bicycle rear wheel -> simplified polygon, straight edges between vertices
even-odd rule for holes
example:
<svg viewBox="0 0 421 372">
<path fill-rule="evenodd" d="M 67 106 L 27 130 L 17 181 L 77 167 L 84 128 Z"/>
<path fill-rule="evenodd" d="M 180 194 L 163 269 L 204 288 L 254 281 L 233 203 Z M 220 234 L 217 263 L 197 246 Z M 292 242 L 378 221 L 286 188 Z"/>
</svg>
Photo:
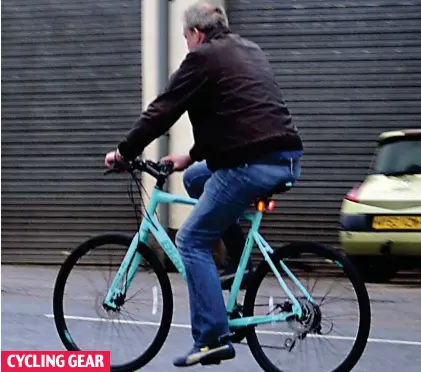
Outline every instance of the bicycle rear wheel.
<svg viewBox="0 0 421 372">
<path fill-rule="evenodd" d="M 142 261 L 119 311 L 105 311 L 102 304 L 105 297 L 132 239 L 127 235 L 110 233 L 93 237 L 74 250 L 65 261 L 58 274 L 55 285 L 53 297 L 53 309 L 56 328 L 65 348 L 72 351 L 87 350 L 111 350 L 111 371 L 120 372 L 129 372 L 137 370 L 152 360 L 164 344 L 170 328 L 173 312 L 173 298 L 171 286 L 168 276 L 158 258 L 150 248 L 140 242 L 137 250 L 142 256 Z M 139 336 L 135 336 L 135 331 L 143 331 Z M 69 301 L 75 296 L 76 302 Z M 105 284 L 101 283 L 105 278 Z M 114 335 L 109 333 L 115 331 Z"/>
<path fill-rule="evenodd" d="M 288 321 L 263 325 L 263 329 L 252 328 L 247 333 L 248 345 L 255 359 L 262 369 L 267 372 L 289 372 L 305 370 L 309 372 L 350 372 L 363 354 L 369 336 L 371 320 L 371 313 L 369 297 L 364 282 L 348 258 L 338 250 L 315 243 L 291 243 L 275 251 L 271 258 L 288 287 L 299 301 L 303 311 L 303 319 L 292 319 Z M 266 262 L 262 262 L 257 269 L 245 296 L 244 307 L 244 316 L 276 314 L 284 311 L 291 312 L 291 302 L 282 289 Z M 308 301 L 298 288 L 282 269 L 279 263 L 281 259 L 310 294 L 315 304 Z M 332 353 L 335 349 L 343 355 L 336 360 Z M 342 287 L 345 283 L 349 285 L 345 289 L 335 290 L 336 286 Z M 327 346 L 328 350 L 320 351 L 319 346 Z M 300 364 L 305 358 L 309 359 L 307 365 Z M 341 297 L 346 301 L 340 306 L 339 301 Z M 272 285 L 275 292 L 270 293 Z"/>
</svg>

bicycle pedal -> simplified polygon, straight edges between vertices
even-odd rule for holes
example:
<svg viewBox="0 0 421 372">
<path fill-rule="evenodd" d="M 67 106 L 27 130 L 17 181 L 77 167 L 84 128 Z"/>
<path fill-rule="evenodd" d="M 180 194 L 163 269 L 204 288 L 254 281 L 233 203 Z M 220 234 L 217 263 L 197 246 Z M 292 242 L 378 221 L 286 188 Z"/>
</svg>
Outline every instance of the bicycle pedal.
<svg viewBox="0 0 421 372">
<path fill-rule="evenodd" d="M 220 344 L 220 345 L 224 345 L 228 343 L 230 340 L 231 342 L 231 340 L 234 335 L 234 333 L 231 333 L 227 335 L 220 336 L 218 340 Z"/>
<path fill-rule="evenodd" d="M 209 365 L 219 365 L 221 364 L 221 360 L 213 359 L 207 359 L 205 358 L 200 361 L 200 364 L 204 366 Z"/>
</svg>

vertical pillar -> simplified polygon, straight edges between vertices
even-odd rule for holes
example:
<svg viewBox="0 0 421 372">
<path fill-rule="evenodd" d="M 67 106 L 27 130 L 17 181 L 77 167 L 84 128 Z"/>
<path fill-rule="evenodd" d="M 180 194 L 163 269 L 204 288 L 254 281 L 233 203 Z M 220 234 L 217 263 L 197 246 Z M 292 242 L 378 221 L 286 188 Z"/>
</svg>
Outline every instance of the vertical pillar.
<svg viewBox="0 0 421 372">
<path fill-rule="evenodd" d="M 169 2 L 170 10 L 170 26 L 169 30 L 171 35 L 170 42 L 169 66 L 171 73 L 177 69 L 184 58 L 188 51 L 183 33 L 183 27 L 182 18 L 184 10 L 189 6 L 197 2 L 197 0 L 178 0 Z M 176 154 L 186 154 L 193 145 L 193 139 L 191 126 L 187 114 L 184 114 L 176 124 L 170 129 L 170 152 Z M 190 212 L 192 207 L 175 204 L 171 205 L 169 222 L 171 228 L 178 229 L 186 218 Z M 172 181 L 170 187 L 170 191 L 181 195 L 187 195 L 182 181 L 183 173 L 177 173 L 172 176 Z M 221 0 L 213 0 L 212 3 L 224 6 L 225 1 Z"/>
<path fill-rule="evenodd" d="M 169 36 L 169 0 L 157 0 L 158 5 L 156 27 L 158 27 L 157 50 L 158 57 L 157 66 L 158 70 L 157 79 L 159 92 L 163 91 L 168 81 L 169 69 L 169 44 L 168 40 Z M 158 139 L 158 160 L 169 153 L 169 138 L 170 134 L 168 131 Z M 169 228 L 169 204 L 165 203 L 160 205 L 159 213 L 161 225 L 165 228 Z M 170 178 L 164 186 L 166 191 L 169 190 L 169 186 Z"/>
</svg>

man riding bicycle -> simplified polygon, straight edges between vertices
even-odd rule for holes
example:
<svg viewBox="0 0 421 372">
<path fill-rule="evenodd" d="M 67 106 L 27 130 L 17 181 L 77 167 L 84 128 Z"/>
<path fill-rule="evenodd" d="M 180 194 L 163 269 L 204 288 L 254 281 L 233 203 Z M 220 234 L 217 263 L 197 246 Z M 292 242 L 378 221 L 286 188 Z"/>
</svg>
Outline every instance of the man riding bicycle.
<svg viewBox="0 0 421 372">
<path fill-rule="evenodd" d="M 183 179 L 190 196 L 201 198 L 177 234 L 176 242 L 182 256 L 186 270 L 189 293 L 192 331 L 194 346 L 187 354 L 176 359 L 173 364 L 180 367 L 198 364 L 212 364 L 235 357 L 235 350 L 230 342 L 221 342 L 222 337 L 229 334 L 226 310 L 217 269 L 212 257 L 212 243 L 222 237 L 233 260 L 231 265 L 233 273 L 244 245 L 244 238 L 237 220 L 256 198 L 270 194 L 279 184 L 296 181 L 300 173 L 299 161 L 303 149 L 302 142 L 275 79 L 267 58 L 258 46 L 229 30 L 227 17 L 223 8 L 206 3 L 198 3 L 188 8 L 184 14 L 184 33 L 189 51 L 179 68 L 173 75 L 164 92 L 155 99 L 142 114 L 117 149 L 106 154 L 105 165 L 110 168 L 115 162 L 127 162 L 141 154 L 146 146 L 163 134 L 187 111 L 193 128 L 194 144 L 188 155 L 169 155 L 160 160 L 173 162 L 175 171 L 187 170 Z"/>
</svg>

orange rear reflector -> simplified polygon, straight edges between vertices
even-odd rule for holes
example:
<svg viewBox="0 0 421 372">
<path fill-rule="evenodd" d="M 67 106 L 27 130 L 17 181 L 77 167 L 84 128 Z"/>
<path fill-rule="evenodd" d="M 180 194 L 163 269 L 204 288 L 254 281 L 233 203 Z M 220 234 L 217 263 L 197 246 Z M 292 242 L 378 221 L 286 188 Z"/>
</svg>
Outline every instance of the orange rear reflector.
<svg viewBox="0 0 421 372">
<path fill-rule="evenodd" d="M 264 212 L 265 210 L 265 203 L 263 201 L 259 201 L 257 206 L 257 210 L 260 212 Z"/>
<path fill-rule="evenodd" d="M 265 200 L 261 200 L 257 202 L 256 209 L 260 212 L 264 212 L 267 208 L 267 210 L 272 211 L 275 207 L 275 202 L 272 200 L 270 200 L 267 204 L 267 201 Z"/>
</svg>

